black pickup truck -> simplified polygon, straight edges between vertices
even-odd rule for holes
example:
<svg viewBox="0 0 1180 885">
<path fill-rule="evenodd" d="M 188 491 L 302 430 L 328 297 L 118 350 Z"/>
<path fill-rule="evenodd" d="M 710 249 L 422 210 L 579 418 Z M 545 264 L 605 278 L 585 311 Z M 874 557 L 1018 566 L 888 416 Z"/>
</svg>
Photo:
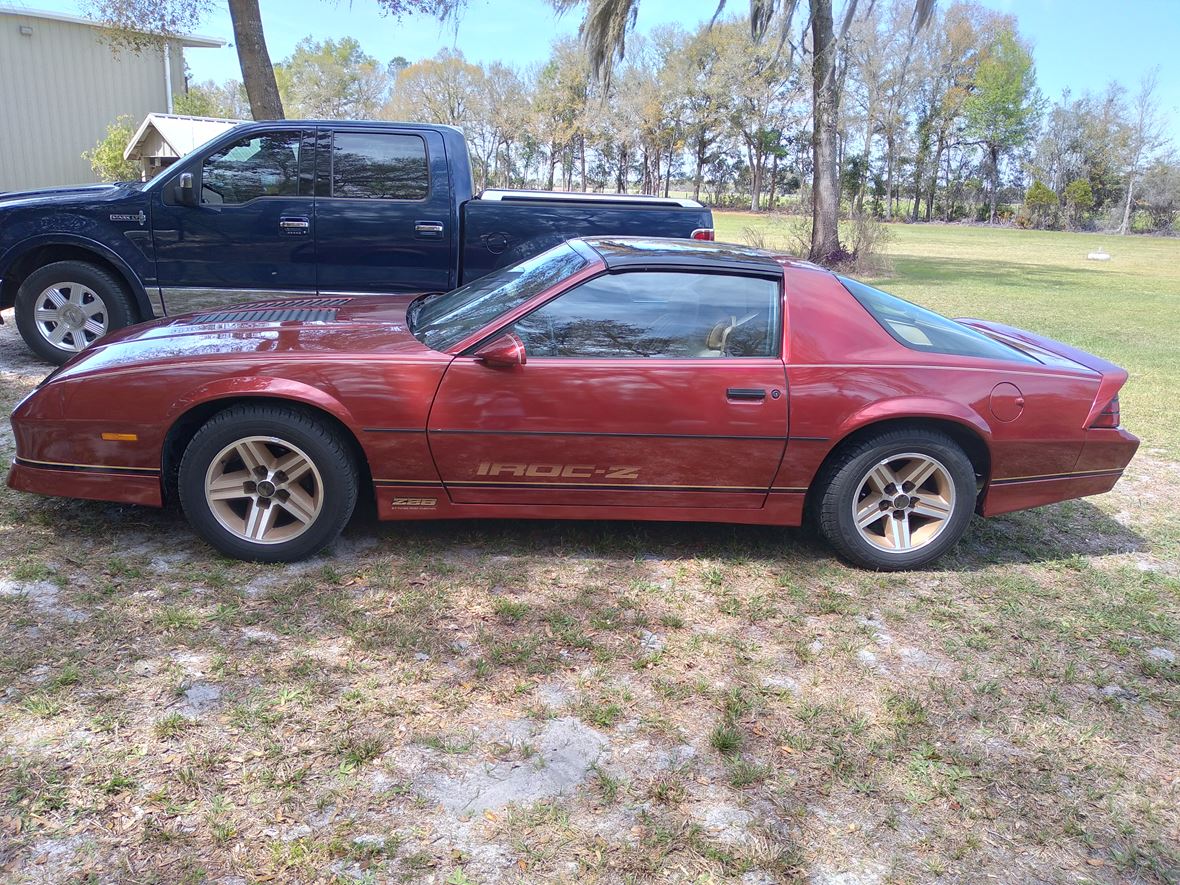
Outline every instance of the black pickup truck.
<svg viewBox="0 0 1180 885">
<path fill-rule="evenodd" d="M 460 130 L 445 126 L 400 123 L 283 121 L 240 124 L 192 152 L 150 181 L 0 194 L 0 307 L 15 306 L 17 325 L 28 346 L 44 358 L 59 363 L 108 331 L 157 316 L 262 299 L 285 299 L 316 294 L 444 291 L 541 251 L 567 238 L 594 235 L 640 235 L 712 240 L 712 214 L 695 201 L 619 195 L 492 190 L 474 196 L 469 152 Z"/>
</svg>

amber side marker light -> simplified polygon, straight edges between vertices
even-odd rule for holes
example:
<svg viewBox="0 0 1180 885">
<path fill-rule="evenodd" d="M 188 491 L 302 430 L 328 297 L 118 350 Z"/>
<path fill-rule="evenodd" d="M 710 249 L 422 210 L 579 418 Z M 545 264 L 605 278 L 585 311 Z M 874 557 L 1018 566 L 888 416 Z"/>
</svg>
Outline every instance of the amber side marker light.
<svg viewBox="0 0 1180 885">
<path fill-rule="evenodd" d="M 104 432 L 100 435 L 102 439 L 108 441 L 138 441 L 138 435 L 134 433 L 126 433 Z"/>
</svg>

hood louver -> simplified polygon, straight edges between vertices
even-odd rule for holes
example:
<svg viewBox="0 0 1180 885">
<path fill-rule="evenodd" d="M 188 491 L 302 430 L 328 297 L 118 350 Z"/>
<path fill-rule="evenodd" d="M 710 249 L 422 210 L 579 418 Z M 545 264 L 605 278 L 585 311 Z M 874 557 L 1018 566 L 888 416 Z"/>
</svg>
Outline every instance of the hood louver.
<svg viewBox="0 0 1180 885">
<path fill-rule="evenodd" d="M 319 322 L 326 323 L 335 321 L 337 317 L 337 309 L 284 308 L 286 309 L 256 309 L 224 311 L 193 316 L 193 321 L 197 323 L 238 323 Z"/>
<path fill-rule="evenodd" d="M 255 310 L 293 308 L 326 308 L 341 307 L 351 302 L 353 299 L 349 297 L 308 297 L 304 298 L 284 298 L 252 302 L 239 306 L 238 310 Z"/>
</svg>

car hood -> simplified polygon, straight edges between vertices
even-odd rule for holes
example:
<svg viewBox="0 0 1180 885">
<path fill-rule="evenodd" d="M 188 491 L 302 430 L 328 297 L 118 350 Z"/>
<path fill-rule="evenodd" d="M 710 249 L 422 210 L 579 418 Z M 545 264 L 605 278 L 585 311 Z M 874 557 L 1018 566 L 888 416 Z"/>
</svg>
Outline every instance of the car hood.
<svg viewBox="0 0 1180 885">
<path fill-rule="evenodd" d="M 101 201 L 116 201 L 141 191 L 141 184 L 133 183 L 82 185 L 48 188 L 16 192 L 0 193 L 0 209 L 37 204 L 66 204 L 76 201 L 89 204 Z"/>
<path fill-rule="evenodd" d="M 275 359 L 350 356 L 361 358 L 438 356 L 410 334 L 406 325 L 406 309 L 414 295 L 391 295 L 383 296 L 315 297 L 255 302 L 218 310 L 187 314 L 133 326 L 106 337 L 65 364 L 50 380 L 57 380 L 103 370 L 141 366 L 161 366 L 209 360 Z"/>
</svg>

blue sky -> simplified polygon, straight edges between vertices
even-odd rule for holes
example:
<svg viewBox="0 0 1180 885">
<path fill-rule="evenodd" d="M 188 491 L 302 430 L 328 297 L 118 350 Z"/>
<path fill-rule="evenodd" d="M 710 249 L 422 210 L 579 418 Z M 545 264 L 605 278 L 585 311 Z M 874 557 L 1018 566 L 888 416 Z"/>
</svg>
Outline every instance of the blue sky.
<svg viewBox="0 0 1180 885">
<path fill-rule="evenodd" d="M 1046 95 L 1055 99 L 1066 86 L 1076 93 L 1101 89 L 1113 78 L 1133 91 L 1146 70 L 1159 65 L 1159 95 L 1175 146 L 1180 145 L 1180 0 L 982 0 L 983 5 L 1017 16 L 1021 34 L 1033 43 L 1039 83 Z M 260 0 L 271 56 L 276 61 L 289 54 L 298 40 L 310 34 L 317 38 L 356 36 L 367 53 L 385 61 L 400 55 L 413 60 L 434 54 L 441 47 L 456 47 L 474 61 L 501 60 L 523 66 L 546 58 L 553 37 L 576 32 L 578 16 L 556 17 L 545 0 L 472 0 L 457 29 L 421 18 L 400 21 L 380 15 L 374 0 Z M 641 32 L 661 23 L 678 22 L 690 29 L 713 14 L 713 0 L 642 0 L 638 27 Z M 234 49 L 189 49 L 187 61 L 196 80 L 241 78 Z M 230 41 L 233 35 L 225 3 L 218 3 L 200 32 Z M 79 5 L 73 0 L 5 0 L 10 5 L 79 14 Z M 743 0 L 731 0 L 729 8 L 735 11 L 744 6 Z"/>
</svg>

